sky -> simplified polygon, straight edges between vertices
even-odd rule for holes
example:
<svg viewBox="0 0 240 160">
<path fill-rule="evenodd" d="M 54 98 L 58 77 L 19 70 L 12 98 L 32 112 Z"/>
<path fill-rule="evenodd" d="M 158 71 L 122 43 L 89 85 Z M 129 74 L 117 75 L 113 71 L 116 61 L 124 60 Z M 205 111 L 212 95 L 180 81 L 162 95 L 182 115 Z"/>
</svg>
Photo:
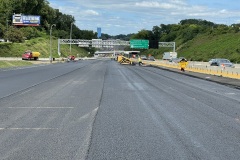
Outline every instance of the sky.
<svg viewBox="0 0 240 160">
<path fill-rule="evenodd" d="M 91 30 L 97 33 L 97 28 L 100 27 L 103 34 L 113 35 L 137 33 L 143 29 L 152 30 L 153 26 L 159 26 L 162 24 L 178 24 L 181 20 L 190 19 L 200 19 L 210 21 L 217 24 L 224 24 L 228 25 L 240 23 L 240 6 L 239 4 L 240 0 L 166 0 L 48 0 L 52 8 L 57 9 L 62 13 L 74 16 L 75 20 L 75 25 L 82 30 Z"/>
</svg>

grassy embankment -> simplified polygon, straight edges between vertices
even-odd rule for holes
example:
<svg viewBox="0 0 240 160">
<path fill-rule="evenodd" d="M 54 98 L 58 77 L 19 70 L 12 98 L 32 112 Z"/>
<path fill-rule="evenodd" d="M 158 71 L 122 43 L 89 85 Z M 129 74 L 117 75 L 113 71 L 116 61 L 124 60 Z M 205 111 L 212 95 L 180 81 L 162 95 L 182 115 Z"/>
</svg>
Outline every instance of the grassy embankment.
<svg viewBox="0 0 240 160">
<path fill-rule="evenodd" d="M 49 58 L 50 54 L 50 41 L 49 36 L 44 36 L 46 37 L 42 37 L 25 41 L 24 43 L 0 43 L 0 57 L 21 57 L 24 52 L 24 51 L 28 50 L 37 51 L 41 53 L 40 59 L 41 58 Z M 55 58 L 63 57 L 67 57 L 69 54 L 70 50 L 70 46 L 66 44 L 64 44 L 60 45 L 61 51 L 60 49 L 61 55 L 60 57 L 58 54 L 58 39 L 54 37 L 52 39 L 52 56 Z M 73 55 L 81 57 L 83 57 L 87 56 L 87 51 L 85 50 L 84 49 L 72 44 L 71 50 L 72 54 Z"/>
<path fill-rule="evenodd" d="M 32 63 L 27 61 L 0 61 L 0 68 L 8 68 L 12 67 L 27 66 L 32 65 Z"/>
<path fill-rule="evenodd" d="M 22 54 L 27 50 L 37 51 L 41 53 L 40 58 L 49 58 L 50 54 L 50 41 L 49 36 L 45 36 L 43 37 L 37 38 L 35 39 L 27 40 L 23 43 L 0 43 L 0 57 L 20 57 L 21 60 L 21 58 Z M 64 45 L 60 45 L 61 56 L 58 55 L 58 39 L 54 37 L 52 39 L 52 56 L 55 58 L 63 57 L 67 57 L 69 54 L 70 50 L 70 46 L 65 44 Z M 11 67 L 22 66 L 33 65 L 32 61 L 24 61 L 0 61 L 0 68 L 6 68 Z M 88 55 L 86 50 L 77 46 L 72 44 L 71 49 L 72 55 L 74 55 L 77 57 L 84 57 Z"/>
<path fill-rule="evenodd" d="M 181 40 L 180 39 L 176 40 L 176 53 L 177 51 L 179 57 L 183 56 L 187 58 L 188 59 L 198 61 L 209 61 L 209 59 L 216 58 L 226 58 L 230 60 L 235 63 L 239 63 L 240 61 L 240 33 L 226 33 L 228 34 L 214 35 L 200 35 L 184 44 L 180 45 L 179 45 Z M 156 57 L 157 58 L 162 58 L 163 52 L 172 51 L 172 48 L 163 48 L 159 49 L 152 49 L 146 50 L 142 53 L 146 55 L 150 54 Z"/>
</svg>

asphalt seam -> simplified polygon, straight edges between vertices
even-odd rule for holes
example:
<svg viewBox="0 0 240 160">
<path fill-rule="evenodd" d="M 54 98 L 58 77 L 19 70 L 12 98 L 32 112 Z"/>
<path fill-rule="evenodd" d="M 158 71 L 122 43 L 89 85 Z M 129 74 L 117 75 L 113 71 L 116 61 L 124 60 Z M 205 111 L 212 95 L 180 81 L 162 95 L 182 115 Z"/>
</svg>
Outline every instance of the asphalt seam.
<svg viewBox="0 0 240 160">
<path fill-rule="evenodd" d="M 106 75 L 108 68 L 107 66 L 104 74 L 103 83 L 101 95 L 99 100 L 98 109 L 96 112 L 96 114 L 95 114 L 93 122 L 91 126 L 92 126 L 90 138 L 89 136 L 89 144 L 85 158 L 87 160 L 89 157 L 90 152 L 92 144 L 94 129 L 94 128 L 96 121 L 97 116 L 102 102 L 103 96 L 104 87 L 105 85 Z"/>
</svg>

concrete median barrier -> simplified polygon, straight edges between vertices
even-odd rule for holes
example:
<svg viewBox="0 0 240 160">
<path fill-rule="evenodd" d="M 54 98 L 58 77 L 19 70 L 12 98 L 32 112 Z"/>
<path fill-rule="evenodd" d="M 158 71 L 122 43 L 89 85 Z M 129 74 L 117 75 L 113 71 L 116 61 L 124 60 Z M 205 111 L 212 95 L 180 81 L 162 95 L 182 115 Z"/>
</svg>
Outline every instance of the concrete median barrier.
<svg viewBox="0 0 240 160">
<path fill-rule="evenodd" d="M 190 72 L 194 72 L 206 74 L 219 76 L 236 79 L 240 79 L 240 64 L 235 64 L 235 68 L 226 67 L 216 66 L 210 66 L 208 62 L 203 62 L 189 61 L 188 65 L 185 70 Z M 143 61 L 143 63 L 148 64 L 154 66 L 170 68 L 179 69 L 180 71 L 180 67 L 178 63 L 174 63 L 164 60 L 149 61 L 145 60 L 147 61 Z M 132 61 L 137 61 L 136 59 L 132 59 Z"/>
</svg>

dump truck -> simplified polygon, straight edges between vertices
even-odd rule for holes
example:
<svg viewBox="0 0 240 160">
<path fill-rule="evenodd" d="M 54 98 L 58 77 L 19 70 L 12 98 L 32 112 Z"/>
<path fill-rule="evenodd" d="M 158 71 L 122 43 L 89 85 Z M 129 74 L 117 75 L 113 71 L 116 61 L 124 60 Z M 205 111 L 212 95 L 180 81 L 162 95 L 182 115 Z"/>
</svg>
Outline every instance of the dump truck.
<svg viewBox="0 0 240 160">
<path fill-rule="evenodd" d="M 24 55 L 23 53 L 22 56 L 22 60 L 32 60 L 30 59 L 38 60 L 39 59 L 40 53 L 39 52 L 25 51 Z"/>
</svg>

